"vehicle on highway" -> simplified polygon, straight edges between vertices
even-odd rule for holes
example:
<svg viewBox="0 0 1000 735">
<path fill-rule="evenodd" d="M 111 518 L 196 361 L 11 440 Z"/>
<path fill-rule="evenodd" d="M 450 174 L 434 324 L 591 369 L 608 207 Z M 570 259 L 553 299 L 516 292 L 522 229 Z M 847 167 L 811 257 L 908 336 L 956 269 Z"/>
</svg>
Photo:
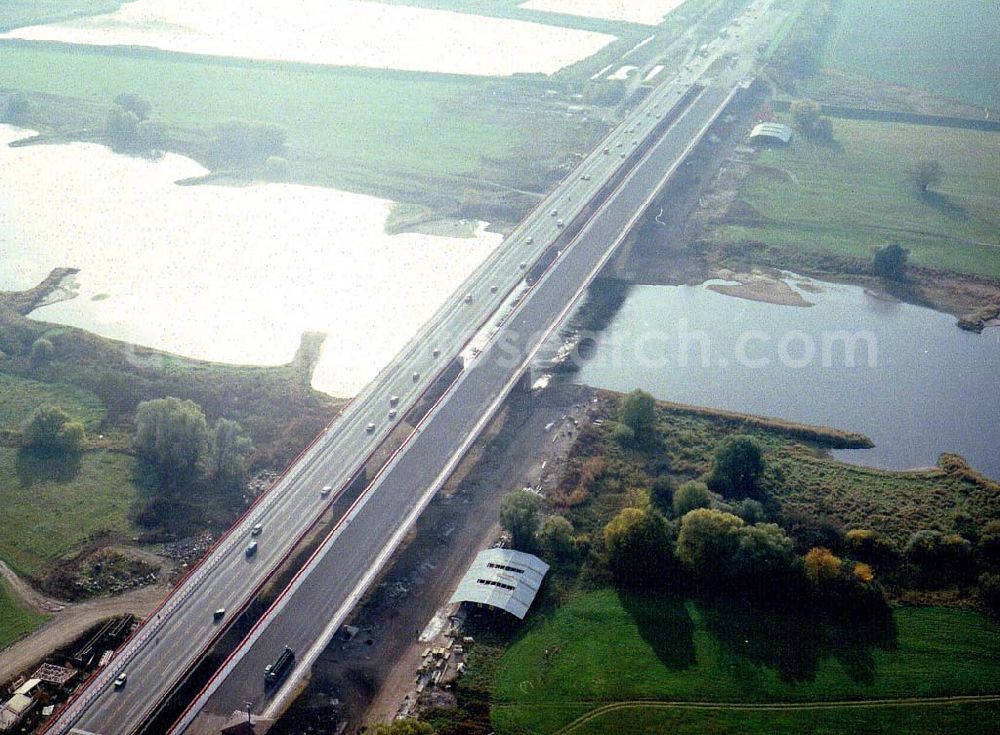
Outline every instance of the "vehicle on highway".
<svg viewBox="0 0 1000 735">
<path fill-rule="evenodd" d="M 369 422 L 366 427 L 366 432 L 370 434 L 374 432 L 376 428 L 376 426 L 373 422 Z"/>
<path fill-rule="evenodd" d="M 252 527 L 251 532 L 251 536 L 257 536 L 261 534 L 263 527 L 262 523 L 257 523 Z"/>
<path fill-rule="evenodd" d="M 399 396 L 397 395 L 391 395 L 389 399 L 390 406 L 394 407 L 398 405 L 399 400 Z"/>
<path fill-rule="evenodd" d="M 554 216 L 553 217 L 557 216 L 558 212 L 557 208 L 550 211 L 550 216 Z"/>
<path fill-rule="evenodd" d="M 331 485 L 326 485 L 321 489 L 320 494 L 321 497 L 325 497 L 329 496 L 333 489 Z"/>
<path fill-rule="evenodd" d="M 273 685 L 279 681 L 288 671 L 294 661 L 295 655 L 291 648 L 285 646 L 283 651 L 273 663 L 266 666 L 264 672 L 265 683 Z"/>
<path fill-rule="evenodd" d="M 225 616 L 226 610 L 225 608 L 218 608 L 213 613 L 213 620 L 216 621 L 221 620 Z"/>
<path fill-rule="evenodd" d="M 473 297 L 471 293 L 467 293 L 464 300 L 466 304 L 470 304 L 473 303 Z"/>
<path fill-rule="evenodd" d="M 561 228 L 564 226 L 564 222 L 562 219 L 558 219 L 556 223 L 557 227 Z"/>
<path fill-rule="evenodd" d="M 126 685 L 127 681 L 127 675 L 123 672 L 115 679 L 114 684 L 114 689 L 122 689 Z"/>
<path fill-rule="evenodd" d="M 258 546 L 256 541 L 252 541 L 247 547 L 245 551 L 245 557 L 250 558 L 256 554 Z"/>
<path fill-rule="evenodd" d="M 388 414 L 388 419 L 393 420 L 397 417 L 397 413 L 396 409 L 390 409 L 389 413 Z"/>
</svg>

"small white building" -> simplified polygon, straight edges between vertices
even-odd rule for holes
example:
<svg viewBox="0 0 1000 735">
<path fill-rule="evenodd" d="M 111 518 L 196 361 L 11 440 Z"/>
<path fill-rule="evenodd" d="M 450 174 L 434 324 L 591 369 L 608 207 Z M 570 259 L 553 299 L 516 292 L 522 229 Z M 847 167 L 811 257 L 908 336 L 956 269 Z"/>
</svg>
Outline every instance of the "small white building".
<svg viewBox="0 0 1000 735">
<path fill-rule="evenodd" d="M 791 141 L 792 135 L 792 131 L 790 127 L 781 123 L 765 122 L 755 125 L 750 134 L 750 141 L 754 143 L 787 145 Z"/>
</svg>

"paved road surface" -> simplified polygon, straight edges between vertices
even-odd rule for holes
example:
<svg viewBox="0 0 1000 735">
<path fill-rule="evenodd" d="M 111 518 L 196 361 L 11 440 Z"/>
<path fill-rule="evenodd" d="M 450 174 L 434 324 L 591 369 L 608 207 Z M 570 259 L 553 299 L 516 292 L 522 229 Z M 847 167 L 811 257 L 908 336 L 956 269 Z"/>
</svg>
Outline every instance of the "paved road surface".
<svg viewBox="0 0 1000 735">
<path fill-rule="evenodd" d="M 671 127 L 524 300 L 518 310 L 426 418 L 400 454 L 394 459 L 324 546 L 321 554 L 308 565 L 297 583 L 253 633 L 236 656 L 220 672 L 218 687 L 205 703 L 207 714 L 226 716 L 252 702 L 257 713 L 273 710 L 282 697 L 264 685 L 263 670 L 288 645 L 300 655 L 297 664 L 300 671 L 310 664 L 309 649 L 320 652 L 348 612 L 374 571 L 373 560 L 385 557 L 406 530 L 399 520 L 414 517 L 448 474 L 442 470 L 454 464 L 512 386 L 544 338 L 557 325 L 662 184 L 666 173 L 676 166 L 728 100 L 733 89 L 714 86 L 701 92 L 679 120 Z M 215 732 L 219 719 L 212 717 L 187 729 L 189 733 Z"/>
<path fill-rule="evenodd" d="M 640 144 L 661 121 L 660 116 L 727 50 L 725 44 L 713 43 L 707 56 L 695 58 L 683 75 L 660 87 L 518 227 L 364 391 L 351 402 L 323 436 L 225 537 L 102 671 L 52 721 L 47 732 L 64 733 L 76 728 L 79 732 L 121 735 L 135 732 L 222 630 L 212 619 L 212 611 L 223 606 L 229 619 L 250 600 L 285 558 L 295 544 L 313 526 L 336 495 L 394 427 L 397 420 L 389 418 L 389 397 L 398 396 L 398 416 L 413 406 L 432 381 L 479 329 L 493 320 L 496 309 L 522 281 L 523 267 L 532 264 L 561 234 L 559 219 L 568 223 L 619 169 L 630 163 L 625 153 Z M 255 557 L 245 557 L 250 528 L 260 520 L 266 524 Z M 121 671 L 128 673 L 128 685 L 116 691 L 111 684 Z M 331 497 L 321 497 L 320 489 L 329 484 L 335 489 Z M 400 517 L 385 522 L 399 526 Z"/>
</svg>

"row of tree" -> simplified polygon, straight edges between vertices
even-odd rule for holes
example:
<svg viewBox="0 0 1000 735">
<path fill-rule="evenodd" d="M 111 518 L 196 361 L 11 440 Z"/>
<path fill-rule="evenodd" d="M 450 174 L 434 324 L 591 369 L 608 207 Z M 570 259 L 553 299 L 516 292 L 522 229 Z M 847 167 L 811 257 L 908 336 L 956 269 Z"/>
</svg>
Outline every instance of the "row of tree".
<svg viewBox="0 0 1000 735">
<path fill-rule="evenodd" d="M 238 422 L 221 418 L 210 428 L 204 413 L 194 401 L 169 397 L 140 403 L 136 413 L 136 432 L 135 443 L 139 454 L 155 468 L 162 488 L 173 492 L 193 483 L 209 481 L 218 489 L 229 492 L 241 490 L 246 480 L 247 460 L 252 449 L 251 441 Z"/>
</svg>

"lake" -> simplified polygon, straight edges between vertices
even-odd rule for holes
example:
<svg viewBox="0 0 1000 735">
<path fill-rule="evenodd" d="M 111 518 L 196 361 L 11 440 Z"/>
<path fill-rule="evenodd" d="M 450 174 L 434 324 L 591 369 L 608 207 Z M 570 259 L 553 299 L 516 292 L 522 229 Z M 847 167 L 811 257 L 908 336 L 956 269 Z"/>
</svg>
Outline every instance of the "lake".
<svg viewBox="0 0 1000 735">
<path fill-rule="evenodd" d="M 352 0 L 302 0 L 291 4 L 260 0 L 135 0 L 110 13 L 17 29 L 0 37 L 104 46 L 117 45 L 150 47 L 173 52 L 330 65 L 352 66 L 505 77 L 517 73 L 549 74 L 592 55 L 616 39 L 612 35 L 522 21 L 432 9 Z"/>
<path fill-rule="evenodd" d="M 313 385 L 336 396 L 351 396 L 378 372 L 503 238 L 478 225 L 474 238 L 455 238 L 416 234 L 386 235 L 383 227 L 392 202 L 327 188 L 269 183 L 240 187 L 175 185 L 175 180 L 207 173 L 198 163 L 174 154 L 155 161 L 119 155 L 100 145 L 81 143 L 10 148 L 6 144 L 31 132 L 0 124 L 0 291 L 33 287 L 55 266 L 77 267 L 78 298 L 39 309 L 32 317 L 195 358 L 233 363 L 273 365 L 290 362 L 303 331 L 321 331 L 329 334 Z"/>
<path fill-rule="evenodd" d="M 774 417 L 862 432 L 877 444 L 874 449 L 839 451 L 834 454 L 846 461 L 897 470 L 934 465 L 940 452 L 958 452 L 980 471 L 1000 480 L 1000 391 L 997 384 L 1000 365 L 1000 328 L 989 328 L 981 336 L 958 329 L 952 316 L 912 305 L 877 298 L 858 287 L 813 281 L 796 277 L 787 280 L 813 306 L 805 307 L 782 306 L 724 296 L 703 286 L 635 286 L 607 329 L 593 336 L 597 345 L 573 380 L 583 384 L 620 391 L 642 388 L 665 400 Z"/>
</svg>

